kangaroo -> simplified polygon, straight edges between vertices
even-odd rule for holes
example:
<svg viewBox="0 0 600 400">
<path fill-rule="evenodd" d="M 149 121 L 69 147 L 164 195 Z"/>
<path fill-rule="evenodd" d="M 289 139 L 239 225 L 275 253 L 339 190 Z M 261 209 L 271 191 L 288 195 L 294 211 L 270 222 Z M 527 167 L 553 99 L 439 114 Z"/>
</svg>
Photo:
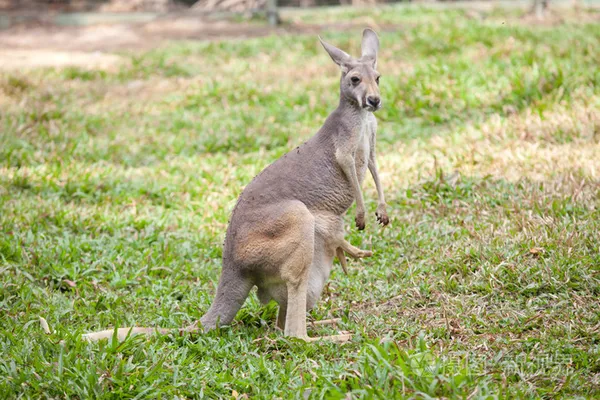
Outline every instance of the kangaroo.
<svg viewBox="0 0 600 400">
<path fill-rule="evenodd" d="M 389 223 L 383 189 L 378 174 L 375 152 L 377 122 L 373 113 L 382 107 L 379 89 L 379 74 L 376 69 L 379 38 L 372 29 L 365 29 L 362 38 L 362 56 L 356 59 L 318 37 L 322 45 L 332 59 L 341 68 L 340 99 L 337 109 L 329 115 L 321 129 L 307 142 L 286 154 L 265 169 L 244 189 L 235 206 L 226 233 L 222 259 L 223 265 L 215 299 L 207 312 L 200 320 L 201 327 L 194 326 L 182 330 L 209 330 L 232 321 L 253 287 L 257 285 L 259 301 L 266 303 L 273 299 L 280 305 L 276 325 L 288 336 L 311 341 L 307 334 L 306 311 L 315 305 L 330 274 L 336 255 L 345 270 L 346 264 L 345 253 L 354 258 L 368 257 L 373 253 L 355 247 L 344 239 L 343 216 L 356 200 L 356 225 L 359 230 L 365 229 L 365 208 L 361 186 L 368 168 L 374 180 L 378 196 L 377 221 L 384 226 Z M 168 329 L 146 328 L 120 328 L 116 333 L 120 340 L 130 334 L 168 332 Z M 88 341 L 112 337 L 114 329 L 84 335 Z M 346 341 L 348 335 L 333 335 L 326 339 Z"/>
</svg>

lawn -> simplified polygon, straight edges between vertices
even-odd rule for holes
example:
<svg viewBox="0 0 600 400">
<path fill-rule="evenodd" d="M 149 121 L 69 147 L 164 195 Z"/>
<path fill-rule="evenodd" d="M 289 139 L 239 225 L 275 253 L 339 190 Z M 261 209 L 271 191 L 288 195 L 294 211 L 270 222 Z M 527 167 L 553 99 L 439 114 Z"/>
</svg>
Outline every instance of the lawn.
<svg viewBox="0 0 600 400">
<path fill-rule="evenodd" d="M 347 9 L 301 12 L 288 17 L 303 24 L 348 21 L 382 27 L 379 70 L 384 108 L 379 112 L 378 159 L 392 222 L 383 229 L 375 221 L 376 192 L 369 176 L 363 186 L 369 214 L 366 231 L 355 230 L 352 208 L 346 218 L 347 239 L 356 246 L 374 250 L 371 258 L 351 262 L 347 277 L 337 265 L 311 319 L 343 318 L 338 327 L 309 327 L 310 336 L 335 334 L 339 329 L 354 332 L 350 343 L 309 343 L 286 338 L 274 327 L 277 305 L 261 306 L 253 293 L 231 326 L 202 335 L 167 335 L 87 344 L 80 339 L 81 333 L 116 326 L 142 325 L 178 328 L 196 321 L 210 306 L 221 268 L 221 248 L 229 215 L 241 190 L 264 167 L 314 134 L 338 101 L 338 71 L 312 34 L 215 41 L 173 41 L 148 51 L 119 51 L 123 64 L 102 70 L 69 67 L 0 72 L 0 398 L 409 398 L 564 398 L 600 397 L 600 14 L 593 10 L 566 11 L 549 23 L 533 23 L 514 10 L 477 11 L 404 6 L 359 12 Z M 321 31 L 323 38 L 356 55 L 360 48 L 360 28 Z M 38 318 L 46 318 L 52 333 L 45 335 Z"/>
</svg>

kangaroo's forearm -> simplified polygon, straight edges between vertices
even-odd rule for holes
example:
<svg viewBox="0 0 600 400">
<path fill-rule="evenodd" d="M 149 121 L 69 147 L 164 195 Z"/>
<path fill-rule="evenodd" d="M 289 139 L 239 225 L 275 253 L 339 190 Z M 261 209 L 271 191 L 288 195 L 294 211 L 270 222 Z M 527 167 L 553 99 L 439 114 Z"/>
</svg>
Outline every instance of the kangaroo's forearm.
<svg viewBox="0 0 600 400">
<path fill-rule="evenodd" d="M 354 157 L 342 156 L 336 156 L 339 164 L 347 178 L 351 186 L 352 191 L 355 199 L 358 210 L 364 211 L 364 201 L 362 193 L 359 182 L 355 164 Z"/>
<path fill-rule="evenodd" d="M 375 161 L 371 160 L 368 165 L 369 170 L 373 178 L 375 185 L 378 197 L 378 203 L 381 204 L 385 204 L 385 197 L 382 184 L 381 183 L 378 173 L 377 165 Z"/>
<path fill-rule="evenodd" d="M 336 159 L 342 170 L 346 176 L 350 184 L 356 203 L 356 215 L 355 219 L 356 225 L 359 230 L 363 230 L 365 227 L 365 208 L 364 201 L 356 168 L 354 156 L 351 152 L 338 151 L 336 153 Z"/>
<path fill-rule="evenodd" d="M 384 194 L 383 187 L 379 178 L 374 148 L 374 143 L 373 143 L 369 160 L 368 167 L 373 178 L 376 188 L 378 196 L 378 205 L 376 213 L 377 218 L 378 222 L 384 226 L 389 225 L 389 217 L 386 209 L 387 207 Z"/>
</svg>

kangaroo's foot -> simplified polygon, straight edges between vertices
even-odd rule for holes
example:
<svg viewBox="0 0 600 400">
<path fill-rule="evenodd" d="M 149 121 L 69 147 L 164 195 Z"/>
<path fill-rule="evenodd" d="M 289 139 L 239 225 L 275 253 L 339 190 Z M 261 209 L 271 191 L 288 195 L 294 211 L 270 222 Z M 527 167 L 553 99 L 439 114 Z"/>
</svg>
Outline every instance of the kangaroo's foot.
<svg viewBox="0 0 600 400">
<path fill-rule="evenodd" d="M 322 340 L 335 342 L 338 343 L 343 343 L 349 341 L 352 337 L 351 332 L 347 331 L 341 331 L 336 335 L 321 336 L 312 338 L 308 337 L 304 339 L 308 342 L 313 342 Z M 336 325 L 341 322 L 341 318 L 333 318 L 329 319 L 311 322 L 311 326 L 319 326 Z"/>
</svg>

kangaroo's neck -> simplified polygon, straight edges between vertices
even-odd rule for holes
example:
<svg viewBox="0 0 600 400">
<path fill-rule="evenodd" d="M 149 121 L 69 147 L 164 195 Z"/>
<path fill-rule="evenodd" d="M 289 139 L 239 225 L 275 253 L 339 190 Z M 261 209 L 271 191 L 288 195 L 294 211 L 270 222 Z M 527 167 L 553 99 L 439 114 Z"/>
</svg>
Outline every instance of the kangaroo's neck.
<svg viewBox="0 0 600 400">
<path fill-rule="evenodd" d="M 356 101 L 350 100 L 341 95 L 339 104 L 335 112 L 347 121 L 357 122 L 361 122 L 367 118 L 368 112 L 364 109 L 360 107 Z"/>
<path fill-rule="evenodd" d="M 343 97 L 342 97 L 337 108 L 331 113 L 326 124 L 326 128 L 336 130 L 342 129 L 345 130 L 352 130 L 361 128 L 368 117 L 368 111 L 360 108 L 358 104 Z"/>
</svg>

